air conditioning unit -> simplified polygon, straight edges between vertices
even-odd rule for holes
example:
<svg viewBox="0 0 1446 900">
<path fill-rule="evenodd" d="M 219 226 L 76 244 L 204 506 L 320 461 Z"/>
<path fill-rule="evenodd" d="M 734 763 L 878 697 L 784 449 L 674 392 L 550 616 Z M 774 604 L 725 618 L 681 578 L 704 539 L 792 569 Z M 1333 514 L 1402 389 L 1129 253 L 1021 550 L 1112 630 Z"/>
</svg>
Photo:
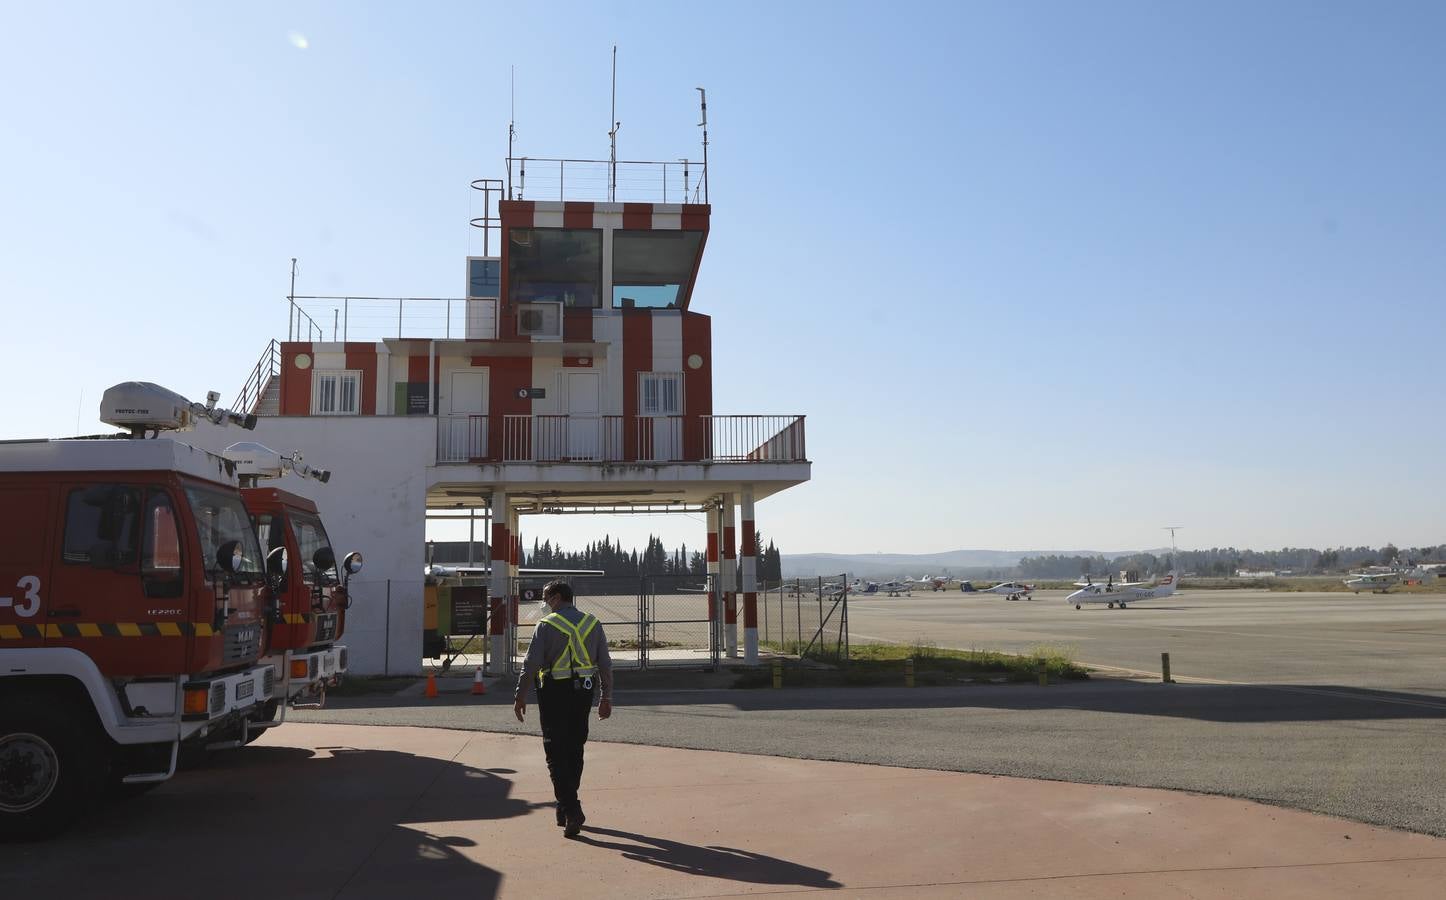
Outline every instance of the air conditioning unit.
<svg viewBox="0 0 1446 900">
<path fill-rule="evenodd" d="M 562 339 L 562 311 L 561 304 L 556 302 L 528 302 L 518 304 L 517 313 L 518 333 L 523 336 L 546 339 Z"/>
</svg>

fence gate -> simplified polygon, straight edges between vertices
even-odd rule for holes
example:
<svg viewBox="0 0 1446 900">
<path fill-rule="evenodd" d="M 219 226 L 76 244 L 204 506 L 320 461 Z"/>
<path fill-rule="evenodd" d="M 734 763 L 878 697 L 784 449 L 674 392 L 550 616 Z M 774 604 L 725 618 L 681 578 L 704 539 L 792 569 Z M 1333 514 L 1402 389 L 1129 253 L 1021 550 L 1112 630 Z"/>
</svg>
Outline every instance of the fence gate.
<svg viewBox="0 0 1446 900">
<path fill-rule="evenodd" d="M 572 576 L 565 579 L 573 586 L 577 608 L 595 616 L 605 631 L 614 668 L 631 669 L 670 667 L 687 668 L 712 668 L 718 664 L 717 630 L 708 615 L 709 603 L 707 578 L 703 576 Z M 553 577 L 525 576 L 514 580 L 513 593 L 520 598 L 515 624 L 511 624 L 509 639 L 515 666 L 520 667 L 538 622 L 549 610 L 541 598 L 541 589 Z"/>
</svg>

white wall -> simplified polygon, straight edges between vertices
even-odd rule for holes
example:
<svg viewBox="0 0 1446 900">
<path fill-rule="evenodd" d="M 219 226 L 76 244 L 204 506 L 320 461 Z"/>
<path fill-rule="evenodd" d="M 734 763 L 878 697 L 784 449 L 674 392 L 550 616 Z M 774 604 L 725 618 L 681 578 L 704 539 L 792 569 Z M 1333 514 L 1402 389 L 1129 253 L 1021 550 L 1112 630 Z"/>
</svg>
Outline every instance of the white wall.
<svg viewBox="0 0 1446 900">
<path fill-rule="evenodd" d="M 352 674 L 420 674 L 421 658 L 426 483 L 428 470 L 435 458 L 435 420 L 430 417 L 262 417 L 252 433 L 234 427 L 222 429 L 203 424 L 181 440 L 216 452 L 237 441 L 257 441 L 281 453 L 300 450 L 309 464 L 333 471 L 327 484 L 290 475 L 270 484 L 315 500 L 339 559 L 352 549 L 362 552 L 366 564 L 352 582 L 354 600 L 343 641 L 349 648 Z M 390 580 L 390 627 L 387 598 Z"/>
</svg>

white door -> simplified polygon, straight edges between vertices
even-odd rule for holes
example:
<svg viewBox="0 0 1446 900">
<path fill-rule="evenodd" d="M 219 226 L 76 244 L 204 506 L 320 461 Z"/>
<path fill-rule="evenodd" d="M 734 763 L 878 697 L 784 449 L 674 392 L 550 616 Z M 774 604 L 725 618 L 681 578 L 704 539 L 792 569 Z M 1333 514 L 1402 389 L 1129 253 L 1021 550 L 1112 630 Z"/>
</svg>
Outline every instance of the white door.
<svg viewBox="0 0 1446 900">
<path fill-rule="evenodd" d="M 600 377 L 597 372 L 570 372 L 567 376 L 567 456 L 575 460 L 596 460 L 601 458 Z"/>
<path fill-rule="evenodd" d="M 487 452 L 488 369 L 474 369 L 452 372 L 449 385 L 445 439 L 445 447 L 449 459 L 455 461 L 486 458 Z"/>
</svg>

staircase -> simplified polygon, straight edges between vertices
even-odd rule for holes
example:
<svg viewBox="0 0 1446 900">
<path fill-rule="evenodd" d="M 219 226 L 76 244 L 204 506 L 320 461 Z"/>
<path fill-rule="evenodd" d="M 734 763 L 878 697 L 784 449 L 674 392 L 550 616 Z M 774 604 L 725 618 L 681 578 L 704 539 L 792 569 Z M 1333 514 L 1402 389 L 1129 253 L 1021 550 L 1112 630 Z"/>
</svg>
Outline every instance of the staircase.
<svg viewBox="0 0 1446 900">
<path fill-rule="evenodd" d="M 232 405 L 231 409 L 240 412 L 253 413 L 259 416 L 275 416 L 279 414 L 280 381 L 279 377 L 280 363 L 279 343 L 274 339 L 269 342 Z"/>
</svg>

